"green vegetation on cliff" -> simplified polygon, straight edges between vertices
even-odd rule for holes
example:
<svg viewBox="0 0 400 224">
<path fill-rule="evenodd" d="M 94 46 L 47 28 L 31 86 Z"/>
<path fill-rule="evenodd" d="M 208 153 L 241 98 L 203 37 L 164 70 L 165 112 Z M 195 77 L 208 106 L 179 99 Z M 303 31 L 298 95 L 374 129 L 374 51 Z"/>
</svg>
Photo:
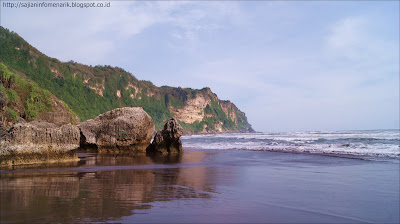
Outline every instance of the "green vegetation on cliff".
<svg viewBox="0 0 400 224">
<path fill-rule="evenodd" d="M 1 63 L 0 64 L 0 107 L 0 111 L 4 111 L 1 118 L 4 123 L 15 121 L 18 117 L 21 117 L 28 121 L 31 121 L 37 119 L 40 113 L 51 110 L 52 109 L 51 98 L 51 93 L 48 91 L 41 88 L 35 83 L 24 78 L 8 70 L 7 66 Z"/>
<path fill-rule="evenodd" d="M 207 88 L 196 90 L 188 88 L 177 88 L 165 86 L 157 87 L 150 82 L 138 80 L 131 74 L 118 67 L 104 66 L 89 66 L 73 62 L 62 62 L 43 54 L 24 40 L 17 34 L 0 26 L 0 61 L 16 74 L 20 74 L 35 82 L 37 86 L 50 92 L 66 103 L 81 120 L 91 119 L 102 113 L 119 107 L 132 106 L 141 106 L 153 119 L 157 130 L 161 129 L 166 120 L 173 116 L 179 119 L 186 132 L 235 131 L 253 131 L 244 114 L 231 103 L 226 101 L 221 101 Z M 28 119 L 34 119 L 38 111 L 47 108 L 41 104 L 33 105 L 44 100 L 37 96 L 38 92 L 33 88 L 32 96 L 28 95 L 24 100 L 28 112 L 24 112 L 24 116 Z M 5 93 L 8 100 L 17 100 L 18 95 L 10 91 Z M 189 104 L 200 98 L 207 103 L 200 106 L 196 104 Z M 189 110 L 196 105 L 196 112 Z M 226 105 L 225 112 L 222 105 Z M 201 117 L 193 119 L 193 117 Z"/>
</svg>

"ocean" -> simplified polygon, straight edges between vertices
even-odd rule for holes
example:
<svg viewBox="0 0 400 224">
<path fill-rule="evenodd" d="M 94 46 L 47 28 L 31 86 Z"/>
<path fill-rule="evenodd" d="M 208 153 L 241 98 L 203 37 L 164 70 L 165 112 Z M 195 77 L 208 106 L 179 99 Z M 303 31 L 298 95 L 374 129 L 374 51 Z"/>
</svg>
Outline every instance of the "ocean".
<svg viewBox="0 0 400 224">
<path fill-rule="evenodd" d="M 374 130 L 372 131 L 349 131 L 229 134 L 195 135 L 182 137 L 184 153 L 180 155 L 154 157 L 78 152 L 79 162 L 25 166 L 16 166 L 10 169 L 0 169 L 0 223 L 339 223 L 400 223 L 399 130 Z"/>
<path fill-rule="evenodd" d="M 299 132 L 263 133 L 210 134 L 202 135 L 182 136 L 182 142 L 185 148 L 228 150 L 274 151 L 298 153 L 325 154 L 370 157 L 384 157 L 399 158 L 400 154 L 400 134 L 399 130 L 358 130 L 354 131 L 321 131 Z"/>
</svg>

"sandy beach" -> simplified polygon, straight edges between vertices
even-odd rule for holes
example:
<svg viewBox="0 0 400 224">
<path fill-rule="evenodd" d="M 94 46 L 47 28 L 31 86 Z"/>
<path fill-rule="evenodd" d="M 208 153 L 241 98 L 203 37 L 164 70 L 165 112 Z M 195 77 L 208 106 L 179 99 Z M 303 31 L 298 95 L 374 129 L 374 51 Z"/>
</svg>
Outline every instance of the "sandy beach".
<svg viewBox="0 0 400 224">
<path fill-rule="evenodd" d="M 12 170 L 1 170 L 1 223 L 93 222 L 128 223 L 140 222 L 157 223 L 189 222 L 202 223 L 280 223 L 284 222 L 297 223 L 399 223 L 399 161 L 394 159 L 371 160 L 315 155 L 260 151 L 227 151 L 186 149 L 183 156 L 153 159 L 146 157 L 133 157 L 79 153 L 80 162 L 61 166 L 28 167 Z"/>
<path fill-rule="evenodd" d="M 400 223 L 400 62 L 400 0 L 374 1 L 307 0 L 281 1 L 268 0 L 252 1 L 241 0 L 211 1 L 167 0 L 69 1 L 7 0 L 0 3 L 0 224 L 17 223 L 309 223 Z"/>
</svg>

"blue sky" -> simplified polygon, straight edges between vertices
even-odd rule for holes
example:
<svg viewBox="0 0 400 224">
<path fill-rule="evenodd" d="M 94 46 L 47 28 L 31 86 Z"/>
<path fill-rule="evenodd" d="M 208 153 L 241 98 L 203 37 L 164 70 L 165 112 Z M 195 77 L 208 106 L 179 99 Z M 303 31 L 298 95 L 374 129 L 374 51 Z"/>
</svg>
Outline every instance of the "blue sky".
<svg viewBox="0 0 400 224">
<path fill-rule="evenodd" d="M 234 102 L 247 116 L 249 121 L 257 131 L 282 131 L 374 129 L 399 128 L 399 1 L 189 1 L 111 1 L 111 8 L 41 8 L 19 9 L 1 8 L 1 25 L 19 34 L 34 46 L 47 55 L 65 61 L 73 60 L 81 63 L 95 65 L 111 65 L 121 67 L 143 80 L 151 80 L 156 86 L 166 85 L 196 88 L 209 87 L 222 99 Z"/>
</svg>

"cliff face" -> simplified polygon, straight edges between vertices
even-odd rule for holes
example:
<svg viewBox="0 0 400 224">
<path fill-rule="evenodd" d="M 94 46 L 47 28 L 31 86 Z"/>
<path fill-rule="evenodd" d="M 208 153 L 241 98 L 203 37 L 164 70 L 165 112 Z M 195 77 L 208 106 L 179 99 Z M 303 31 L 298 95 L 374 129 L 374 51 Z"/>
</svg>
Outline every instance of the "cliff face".
<svg viewBox="0 0 400 224">
<path fill-rule="evenodd" d="M 239 110 L 234 104 L 228 101 L 222 101 L 208 88 L 197 90 L 186 88 L 178 88 L 165 86 L 157 87 L 148 81 L 140 81 L 131 74 L 118 67 L 104 66 L 88 66 L 71 61 L 66 63 L 53 58 L 48 57 L 30 45 L 15 33 L 0 27 L 0 61 L 16 72 L 24 75 L 36 82 L 40 87 L 49 91 L 64 102 L 83 120 L 91 119 L 102 113 L 116 108 L 130 106 L 140 106 L 151 116 L 157 129 L 161 129 L 167 119 L 174 116 L 178 119 L 186 133 L 206 133 L 232 131 L 249 132 L 253 131 L 244 113 Z"/>
</svg>

